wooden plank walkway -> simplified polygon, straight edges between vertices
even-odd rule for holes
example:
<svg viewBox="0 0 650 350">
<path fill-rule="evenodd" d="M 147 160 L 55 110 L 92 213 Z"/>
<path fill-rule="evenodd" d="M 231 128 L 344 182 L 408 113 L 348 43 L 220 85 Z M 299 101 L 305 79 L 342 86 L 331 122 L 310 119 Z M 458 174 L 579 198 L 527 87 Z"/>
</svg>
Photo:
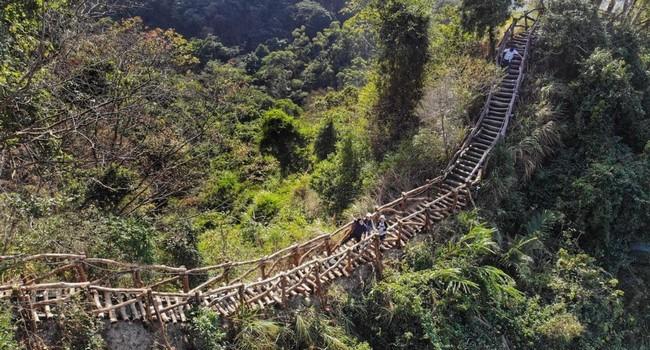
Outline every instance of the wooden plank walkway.
<svg viewBox="0 0 650 350">
<path fill-rule="evenodd" d="M 279 305 L 286 306 L 290 299 L 297 296 L 319 297 L 330 282 L 349 275 L 358 267 L 365 264 L 374 264 L 376 271 L 381 272 L 383 253 L 388 250 L 401 248 L 419 232 L 428 231 L 434 224 L 472 204 L 472 189 L 481 180 L 486 160 L 499 140 L 505 136 L 524 76 L 536 25 L 531 11 L 513 21 L 500 44 L 498 53 L 499 57 L 507 44 L 512 43 L 522 55 L 514 60 L 498 86 L 493 89 L 475 126 L 465 139 L 442 176 L 408 192 L 403 193 L 401 197 L 376 209 L 373 216 L 386 215 L 389 226 L 387 238 L 382 242 L 377 235 L 367 236 L 359 242 L 350 242 L 344 245 L 339 244 L 351 227 L 351 222 L 330 234 L 322 235 L 304 243 L 294 245 L 263 258 L 248 261 L 234 262 L 188 270 L 183 267 L 172 267 L 160 265 L 137 265 L 79 255 L 59 254 L 43 254 L 31 256 L 0 256 L 0 263 L 10 265 L 2 271 L 16 272 L 16 277 L 0 287 L 0 299 L 9 300 L 16 305 L 20 315 L 33 324 L 65 314 L 66 305 L 74 298 L 85 300 L 89 310 L 98 317 L 114 322 L 129 321 L 173 323 L 186 322 L 185 312 L 195 305 L 202 305 L 213 309 L 223 316 L 228 316 L 244 305 L 253 309 L 263 309 Z M 34 277 L 23 277 L 20 268 L 28 263 L 41 263 L 55 266 L 46 274 Z M 43 283 L 43 281 L 65 277 L 66 282 Z M 190 283 L 196 277 L 201 277 L 203 282 Z M 113 288 L 112 286 L 132 286 L 127 288 Z"/>
</svg>

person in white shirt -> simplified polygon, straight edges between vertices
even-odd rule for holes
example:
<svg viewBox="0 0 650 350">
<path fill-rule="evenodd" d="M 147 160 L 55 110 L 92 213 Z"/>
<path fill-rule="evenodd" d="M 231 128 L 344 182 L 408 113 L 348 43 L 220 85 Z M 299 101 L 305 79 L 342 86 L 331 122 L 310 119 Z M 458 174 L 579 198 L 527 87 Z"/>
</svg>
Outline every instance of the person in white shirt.
<svg viewBox="0 0 650 350">
<path fill-rule="evenodd" d="M 510 44 L 506 50 L 504 51 L 503 56 L 502 65 L 509 68 L 515 56 L 518 56 L 523 58 L 521 55 L 514 46 L 514 45 Z"/>
<path fill-rule="evenodd" d="M 378 222 L 376 226 L 376 229 L 378 233 L 381 240 L 383 241 L 386 237 L 387 232 L 388 224 L 386 221 L 386 217 L 383 215 L 381 215 Z"/>
</svg>

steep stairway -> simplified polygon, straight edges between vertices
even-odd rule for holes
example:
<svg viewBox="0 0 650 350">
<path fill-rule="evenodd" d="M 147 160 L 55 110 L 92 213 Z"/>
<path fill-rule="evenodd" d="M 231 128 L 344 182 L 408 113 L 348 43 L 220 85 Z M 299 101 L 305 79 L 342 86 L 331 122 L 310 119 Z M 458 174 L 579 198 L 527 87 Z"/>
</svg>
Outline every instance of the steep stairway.
<svg viewBox="0 0 650 350">
<path fill-rule="evenodd" d="M 292 297 L 318 297 L 330 283 L 353 272 L 358 266 L 370 263 L 380 272 L 383 253 L 391 249 L 401 248 L 418 233 L 428 230 L 437 222 L 472 204 L 472 189 L 481 180 L 487 158 L 499 140 L 505 136 L 525 73 L 536 26 L 535 19 L 530 16 L 532 11 L 513 21 L 499 46 L 499 57 L 508 43 L 514 44 L 520 54 L 504 72 L 504 77 L 489 95 L 475 126 L 465 139 L 442 176 L 404 194 L 399 198 L 375 209 L 374 217 L 384 214 L 388 220 L 389 226 L 386 240 L 382 241 L 375 235 L 366 237 L 357 243 L 338 244 L 349 229 L 351 222 L 330 234 L 325 234 L 308 241 L 279 251 L 269 256 L 249 261 L 234 262 L 188 270 L 183 267 L 144 266 L 76 255 L 56 254 L 42 254 L 35 256 L 14 256 L 0 257 L 0 263 L 11 262 L 18 269 L 21 264 L 38 261 L 57 266 L 47 274 L 31 278 L 22 277 L 0 287 L 0 299 L 10 300 L 16 307 L 20 316 L 31 324 L 65 313 L 66 303 L 77 297 L 87 300 L 89 310 L 98 317 L 112 321 L 173 322 L 186 322 L 185 311 L 197 304 L 212 308 L 224 316 L 234 313 L 243 305 L 257 310 L 287 304 Z M 190 283 L 192 277 L 201 277 L 199 285 Z M 63 283 L 55 278 L 65 278 Z"/>
</svg>

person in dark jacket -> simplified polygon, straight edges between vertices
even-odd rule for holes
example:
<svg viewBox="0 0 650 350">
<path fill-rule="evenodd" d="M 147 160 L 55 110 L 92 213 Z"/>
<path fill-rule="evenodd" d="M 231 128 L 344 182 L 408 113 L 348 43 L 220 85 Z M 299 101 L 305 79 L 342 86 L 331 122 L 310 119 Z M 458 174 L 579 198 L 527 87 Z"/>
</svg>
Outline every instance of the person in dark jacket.
<svg viewBox="0 0 650 350">
<path fill-rule="evenodd" d="M 364 223 L 363 219 L 359 218 L 353 223 L 350 232 L 346 238 L 341 242 L 341 245 L 343 245 L 350 241 L 350 240 L 355 239 L 356 243 L 360 242 L 366 229 Z"/>
<path fill-rule="evenodd" d="M 375 228 L 374 225 L 372 218 L 372 214 L 368 213 L 367 213 L 365 218 L 363 222 L 365 231 L 364 230 L 364 235 L 368 235 L 372 233 L 372 230 L 373 232 Z"/>
</svg>

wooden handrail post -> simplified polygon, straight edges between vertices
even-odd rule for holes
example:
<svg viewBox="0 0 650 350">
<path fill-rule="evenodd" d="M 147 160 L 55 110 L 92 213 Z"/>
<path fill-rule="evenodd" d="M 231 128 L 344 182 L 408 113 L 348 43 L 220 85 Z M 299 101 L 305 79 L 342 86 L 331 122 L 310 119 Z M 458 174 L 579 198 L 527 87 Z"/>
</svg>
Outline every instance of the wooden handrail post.
<svg viewBox="0 0 650 350">
<path fill-rule="evenodd" d="M 400 206 L 400 211 L 404 212 L 406 209 L 406 202 L 408 197 L 406 193 L 404 192 L 402 192 Z"/>
<path fill-rule="evenodd" d="M 352 272 L 352 249 L 351 249 L 347 248 L 349 249 L 345 252 L 345 267 L 342 269 L 345 269 L 345 272 L 349 273 Z"/>
<path fill-rule="evenodd" d="M 238 293 L 240 301 L 240 307 L 242 307 L 242 308 L 246 306 L 245 287 L 244 284 L 240 284 L 238 288 Z"/>
<path fill-rule="evenodd" d="M 224 266 L 224 268 L 223 277 L 226 282 L 226 284 L 230 284 L 230 275 L 231 265 L 226 265 L 228 266 Z"/>
<path fill-rule="evenodd" d="M 267 261 L 268 260 L 264 259 L 259 263 L 260 273 L 260 275 L 263 280 L 265 280 L 268 276 L 266 270 Z"/>
<path fill-rule="evenodd" d="M 300 265 L 301 255 L 300 257 L 301 250 L 299 245 L 296 245 L 293 249 L 293 253 L 292 258 L 294 267 L 296 267 Z"/>
<path fill-rule="evenodd" d="M 83 260 L 78 260 L 75 265 L 75 268 L 77 272 L 78 282 L 86 282 L 88 281 L 88 277 L 85 269 Z"/>
<path fill-rule="evenodd" d="M 528 16 L 526 16 L 528 15 L 524 16 L 525 28 L 526 32 L 528 29 Z"/>
<path fill-rule="evenodd" d="M 322 282 L 320 274 L 321 274 L 321 267 L 322 261 L 317 259 L 316 264 L 314 271 L 315 277 L 316 290 L 316 294 L 319 299 L 319 301 L 322 297 L 322 291 L 323 293 L 322 286 Z"/>
<path fill-rule="evenodd" d="M 328 257 L 331 256 L 332 251 L 331 238 L 332 237 L 328 236 L 325 239 L 325 245 L 326 253 Z"/>
<path fill-rule="evenodd" d="M 282 307 L 286 307 L 287 305 L 288 299 L 287 290 L 287 278 L 285 273 L 283 272 L 280 276 L 280 289 L 281 297 Z"/>
<path fill-rule="evenodd" d="M 194 299 L 195 299 L 196 306 L 201 306 L 202 304 L 202 292 L 200 291 L 196 291 L 194 295 Z"/>
<path fill-rule="evenodd" d="M 457 211 L 458 207 L 458 191 L 456 188 L 453 193 L 453 205 L 452 212 L 454 213 Z"/>
<path fill-rule="evenodd" d="M 187 269 L 183 266 L 181 267 L 186 270 L 180 273 L 182 279 L 183 289 L 184 293 L 188 293 L 191 290 L 190 285 L 189 278 L 189 274 L 187 273 Z"/>
<path fill-rule="evenodd" d="M 471 193 L 472 188 L 468 185 L 467 185 L 466 189 L 467 195 L 471 203 L 473 208 L 476 208 L 476 204 Z"/>
<path fill-rule="evenodd" d="M 143 285 L 141 278 L 140 270 L 138 269 L 134 269 L 132 273 L 132 277 L 134 282 L 134 286 L 137 288 L 141 288 Z"/>
<path fill-rule="evenodd" d="M 424 213 L 425 211 L 425 226 L 424 224 L 425 229 L 427 232 L 431 230 L 431 210 L 430 205 L 427 205 L 425 208 Z"/>
<path fill-rule="evenodd" d="M 167 349 L 173 349 L 173 348 L 169 342 L 167 335 L 166 327 L 157 304 L 153 297 L 152 290 L 148 288 L 147 293 L 148 299 L 153 308 L 159 323 L 161 333 Z"/>
<path fill-rule="evenodd" d="M 375 262 L 375 266 L 376 276 L 378 280 L 382 278 L 383 269 L 382 262 L 381 241 L 380 237 L 376 234 L 374 237 L 374 246 Z"/>
<path fill-rule="evenodd" d="M 147 296 L 145 305 L 144 309 L 145 308 L 146 317 L 147 321 L 152 322 L 153 322 L 153 316 L 152 316 L 150 307 L 154 306 L 153 305 L 153 299 L 151 295 L 151 289 L 147 290 Z"/>
<path fill-rule="evenodd" d="M 37 322 L 39 322 L 38 316 L 33 308 L 31 298 L 29 292 L 25 292 L 23 289 L 19 289 L 17 298 L 18 300 L 18 304 L 20 305 L 19 310 L 23 309 L 23 317 L 29 320 L 30 327 L 32 332 L 36 332 L 37 328 Z"/>
<path fill-rule="evenodd" d="M 402 234 L 403 228 L 403 223 L 401 219 L 398 219 L 397 236 L 398 241 L 397 242 L 399 248 L 401 248 L 403 247 L 402 238 L 403 232 Z"/>
</svg>

